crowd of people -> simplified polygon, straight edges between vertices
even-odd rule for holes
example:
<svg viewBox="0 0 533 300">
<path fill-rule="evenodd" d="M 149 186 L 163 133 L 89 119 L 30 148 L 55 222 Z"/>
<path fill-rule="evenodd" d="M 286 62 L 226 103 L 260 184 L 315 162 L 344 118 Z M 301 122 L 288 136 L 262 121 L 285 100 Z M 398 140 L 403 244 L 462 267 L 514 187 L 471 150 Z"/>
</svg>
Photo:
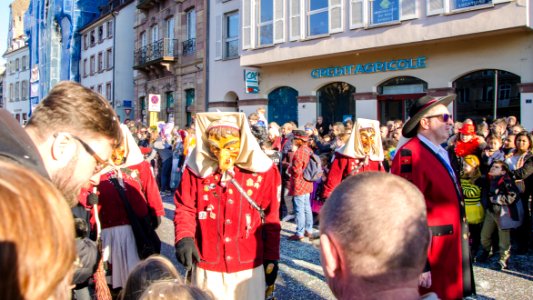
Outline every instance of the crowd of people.
<svg viewBox="0 0 533 300">
<path fill-rule="evenodd" d="M 4 216 L 0 226 L 3 277 L 0 299 L 273 299 L 280 255 L 281 223 L 295 219 L 296 231 L 287 240 L 320 239 L 321 261 L 328 285 L 338 299 L 458 299 L 476 295 L 472 261 L 484 262 L 496 255 L 499 269 L 510 268 L 511 255 L 526 253 L 531 245 L 531 202 L 533 163 L 533 143 L 531 135 L 511 116 L 477 124 L 471 118 L 454 123 L 447 107 L 456 97 L 422 97 L 415 102 L 405 123 L 399 120 L 384 123 L 362 118 L 331 123 L 319 116 L 315 124 L 268 123 L 263 106 L 246 117 L 243 113 L 198 113 L 190 127 L 183 129 L 163 121 L 151 127 L 127 119 L 122 125 L 106 99 L 74 82 L 60 82 L 36 108 L 24 129 L 5 111 L 0 109 L 0 211 Z M 139 235 L 138 226 L 153 233 L 165 215 L 162 197 L 174 195 L 175 256 L 187 271 L 183 278 L 168 259 L 159 255 L 161 244 L 145 250 L 146 236 Z M 39 275 L 47 272 L 46 281 Z"/>
</svg>

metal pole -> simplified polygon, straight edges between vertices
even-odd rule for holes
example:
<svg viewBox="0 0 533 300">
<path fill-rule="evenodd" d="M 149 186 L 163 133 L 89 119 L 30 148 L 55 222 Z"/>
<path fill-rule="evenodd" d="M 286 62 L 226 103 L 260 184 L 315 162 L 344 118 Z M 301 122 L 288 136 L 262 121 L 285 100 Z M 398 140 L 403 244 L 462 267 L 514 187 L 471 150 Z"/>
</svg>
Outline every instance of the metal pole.
<svg viewBox="0 0 533 300">
<path fill-rule="evenodd" d="M 498 70 L 495 69 L 494 84 L 494 101 L 493 116 L 493 120 L 496 120 L 497 116 L 498 90 Z"/>
</svg>

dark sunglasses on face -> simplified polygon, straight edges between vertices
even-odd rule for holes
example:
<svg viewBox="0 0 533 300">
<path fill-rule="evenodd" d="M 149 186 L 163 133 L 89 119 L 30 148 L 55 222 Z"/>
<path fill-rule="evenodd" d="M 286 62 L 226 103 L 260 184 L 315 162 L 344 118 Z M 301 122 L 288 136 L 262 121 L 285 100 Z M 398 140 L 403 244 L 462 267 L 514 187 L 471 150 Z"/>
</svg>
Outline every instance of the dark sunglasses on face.
<svg viewBox="0 0 533 300">
<path fill-rule="evenodd" d="M 443 114 L 439 114 L 427 116 L 424 118 L 432 118 L 436 117 L 440 119 L 443 122 L 448 122 L 449 120 L 453 120 L 453 116 L 454 115 L 445 113 Z"/>
</svg>

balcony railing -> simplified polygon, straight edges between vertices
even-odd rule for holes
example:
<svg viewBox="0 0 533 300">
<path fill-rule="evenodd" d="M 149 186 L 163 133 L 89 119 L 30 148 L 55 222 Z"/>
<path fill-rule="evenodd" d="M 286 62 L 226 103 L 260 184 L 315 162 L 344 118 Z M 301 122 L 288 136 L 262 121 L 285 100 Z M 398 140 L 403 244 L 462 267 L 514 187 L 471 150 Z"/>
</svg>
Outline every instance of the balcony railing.
<svg viewBox="0 0 533 300">
<path fill-rule="evenodd" d="M 158 2 L 160 1 L 148 0 L 138 0 L 136 8 L 137 7 L 139 9 L 148 9 L 152 8 L 155 4 L 154 2 Z"/>
<path fill-rule="evenodd" d="M 141 67 L 147 64 L 163 61 L 175 61 L 178 55 L 177 47 L 178 43 L 176 39 L 164 38 L 163 39 L 140 48 L 134 51 L 134 55 L 135 59 L 134 64 L 135 67 Z"/>
<path fill-rule="evenodd" d="M 183 48 L 182 53 L 184 56 L 193 54 L 196 50 L 196 39 L 194 38 L 190 38 L 192 39 L 187 40 L 182 43 L 183 44 Z"/>
</svg>

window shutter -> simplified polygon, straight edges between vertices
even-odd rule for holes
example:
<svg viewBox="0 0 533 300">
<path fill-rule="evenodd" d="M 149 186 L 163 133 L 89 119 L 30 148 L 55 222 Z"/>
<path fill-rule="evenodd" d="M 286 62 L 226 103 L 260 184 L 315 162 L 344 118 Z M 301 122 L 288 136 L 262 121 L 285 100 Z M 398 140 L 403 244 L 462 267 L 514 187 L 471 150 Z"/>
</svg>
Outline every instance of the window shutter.
<svg viewBox="0 0 533 300">
<path fill-rule="evenodd" d="M 440 14 L 444 12 L 444 0 L 427 0 L 427 16 Z"/>
<path fill-rule="evenodd" d="M 242 48 L 244 49 L 248 49 L 252 48 L 252 23 L 253 19 L 252 12 L 253 11 L 252 6 L 252 1 L 254 0 L 243 0 L 242 3 L 242 23 L 243 21 L 242 28 Z"/>
<path fill-rule="evenodd" d="M 222 59 L 222 46 L 223 30 L 225 27 L 222 19 L 223 19 L 221 15 L 216 15 L 215 20 L 215 56 L 214 60 L 218 60 Z"/>
<path fill-rule="evenodd" d="M 274 0 L 273 10 L 274 10 L 273 22 L 274 20 L 273 29 L 274 33 L 273 40 L 274 43 L 281 43 L 285 42 L 285 28 L 284 24 L 285 18 L 285 1 L 283 0 Z"/>
<path fill-rule="evenodd" d="M 289 9 L 290 21 L 289 19 L 290 25 L 290 32 L 289 37 L 292 42 L 301 38 L 301 0 L 289 0 Z"/>
<path fill-rule="evenodd" d="M 401 0 L 401 14 L 400 19 L 402 20 L 413 19 L 417 17 L 416 12 L 416 0 Z"/>
<path fill-rule="evenodd" d="M 342 0 L 329 0 L 329 33 L 331 33 L 342 32 L 343 28 L 343 15 Z"/>
<path fill-rule="evenodd" d="M 364 4 L 363 0 L 350 0 L 350 29 L 358 28 L 364 26 L 364 12 L 363 10 Z"/>
</svg>

